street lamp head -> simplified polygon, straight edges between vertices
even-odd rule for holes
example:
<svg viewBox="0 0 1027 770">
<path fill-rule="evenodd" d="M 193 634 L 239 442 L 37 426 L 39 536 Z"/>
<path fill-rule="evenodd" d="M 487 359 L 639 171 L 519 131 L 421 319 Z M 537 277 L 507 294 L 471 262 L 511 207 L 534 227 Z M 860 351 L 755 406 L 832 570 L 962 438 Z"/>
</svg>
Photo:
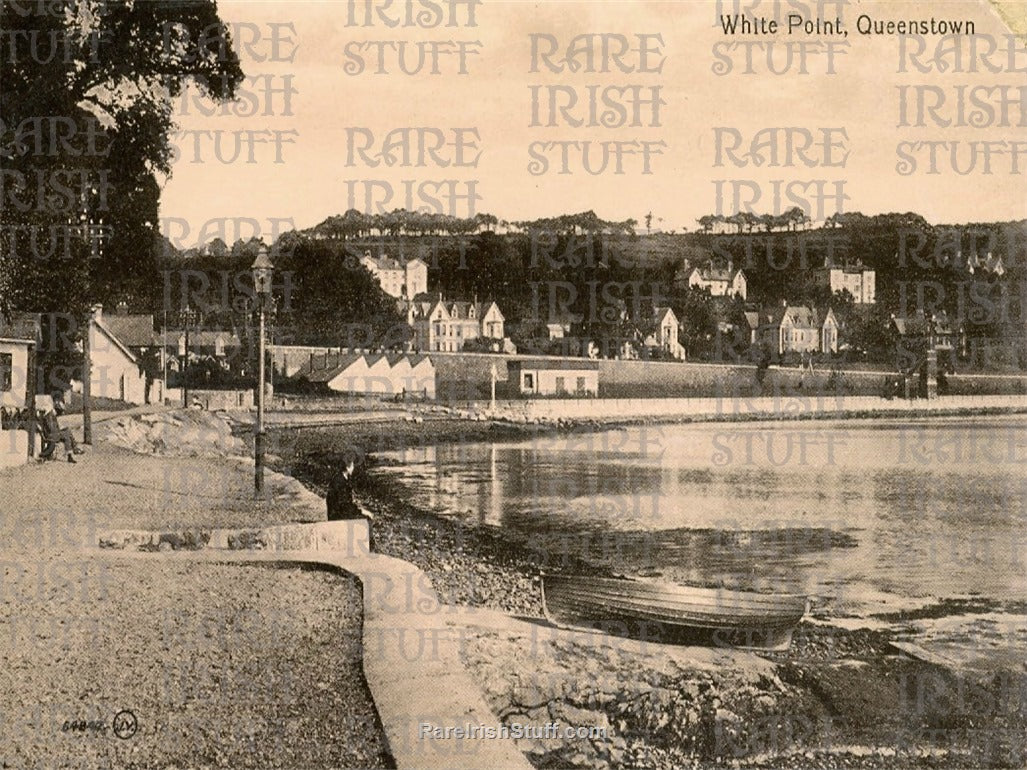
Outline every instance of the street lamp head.
<svg viewBox="0 0 1027 770">
<path fill-rule="evenodd" d="M 267 248 L 262 246 L 259 251 L 251 267 L 254 283 L 254 289 L 257 294 L 266 296 L 271 294 L 274 266 L 270 258 Z"/>
</svg>

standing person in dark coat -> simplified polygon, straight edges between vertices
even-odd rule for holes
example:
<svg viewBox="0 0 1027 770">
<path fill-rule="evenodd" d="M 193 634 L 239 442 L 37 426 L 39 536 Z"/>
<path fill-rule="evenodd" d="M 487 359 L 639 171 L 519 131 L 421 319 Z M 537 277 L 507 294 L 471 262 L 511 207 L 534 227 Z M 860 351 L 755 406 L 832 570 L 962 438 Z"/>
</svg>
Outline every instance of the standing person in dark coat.
<svg viewBox="0 0 1027 770">
<path fill-rule="evenodd" d="M 368 522 L 369 542 L 369 548 L 373 550 L 374 546 L 374 541 L 372 529 L 372 521 L 355 502 L 352 485 L 352 479 L 355 468 L 355 456 L 347 455 L 342 461 L 340 469 L 333 477 L 328 487 L 326 496 L 327 512 L 327 521 L 362 519 Z"/>
</svg>

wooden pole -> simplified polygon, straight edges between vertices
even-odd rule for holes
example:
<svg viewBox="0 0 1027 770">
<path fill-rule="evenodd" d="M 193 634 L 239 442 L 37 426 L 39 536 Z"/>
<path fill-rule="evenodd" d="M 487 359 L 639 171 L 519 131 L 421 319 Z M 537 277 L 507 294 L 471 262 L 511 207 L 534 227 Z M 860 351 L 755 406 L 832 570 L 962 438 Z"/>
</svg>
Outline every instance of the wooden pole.
<svg viewBox="0 0 1027 770">
<path fill-rule="evenodd" d="M 36 397 L 37 381 L 35 344 L 28 346 L 27 362 L 26 405 L 28 416 L 28 457 L 32 458 L 35 454 L 36 422 Z"/>
<path fill-rule="evenodd" d="M 83 444 L 92 445 L 91 384 L 91 349 L 90 340 L 93 323 L 93 316 L 91 311 L 86 326 L 83 342 L 83 361 L 82 366 L 83 400 Z"/>
</svg>

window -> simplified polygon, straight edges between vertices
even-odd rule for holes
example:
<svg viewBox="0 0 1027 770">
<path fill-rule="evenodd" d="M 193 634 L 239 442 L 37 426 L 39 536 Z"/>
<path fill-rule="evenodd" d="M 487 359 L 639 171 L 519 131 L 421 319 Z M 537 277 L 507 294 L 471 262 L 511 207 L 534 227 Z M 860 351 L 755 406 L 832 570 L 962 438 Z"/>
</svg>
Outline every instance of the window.
<svg viewBox="0 0 1027 770">
<path fill-rule="evenodd" d="M 585 387 L 586 381 L 585 377 L 577 377 L 576 381 L 576 385 L 577 393 L 583 395 L 585 392 Z"/>
<path fill-rule="evenodd" d="M 0 353 L 0 392 L 8 392 L 12 390 L 13 384 L 13 355 L 10 353 Z"/>
<path fill-rule="evenodd" d="M 529 373 L 523 373 L 523 390 L 534 390 L 534 379 L 533 374 Z"/>
<path fill-rule="evenodd" d="M 565 381 L 565 377 L 556 377 L 556 391 L 558 394 L 562 394 L 566 392 Z"/>
</svg>

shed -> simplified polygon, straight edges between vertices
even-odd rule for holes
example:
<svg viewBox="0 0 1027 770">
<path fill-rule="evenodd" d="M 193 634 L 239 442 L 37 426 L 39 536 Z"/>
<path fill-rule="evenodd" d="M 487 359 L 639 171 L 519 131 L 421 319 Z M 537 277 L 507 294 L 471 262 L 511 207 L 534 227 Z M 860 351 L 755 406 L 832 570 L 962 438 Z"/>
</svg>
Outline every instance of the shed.
<svg viewBox="0 0 1027 770">
<path fill-rule="evenodd" d="M 589 360 L 532 358 L 508 361 L 508 380 L 520 395 L 580 397 L 587 396 L 597 396 L 599 389 L 599 362 Z"/>
</svg>

